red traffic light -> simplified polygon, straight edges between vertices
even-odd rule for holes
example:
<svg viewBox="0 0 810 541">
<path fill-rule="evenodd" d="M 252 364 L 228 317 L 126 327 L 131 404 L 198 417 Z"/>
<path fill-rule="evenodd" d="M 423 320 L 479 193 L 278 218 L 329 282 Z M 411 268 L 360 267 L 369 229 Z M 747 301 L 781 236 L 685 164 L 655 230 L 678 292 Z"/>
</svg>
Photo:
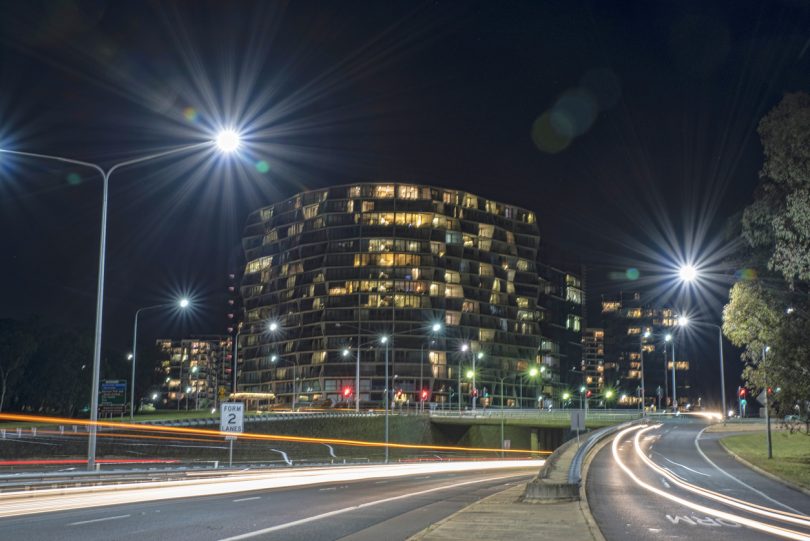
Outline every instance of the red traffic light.
<svg viewBox="0 0 810 541">
<path fill-rule="evenodd" d="M 767 393 L 768 395 L 772 395 L 773 394 L 773 390 L 772 387 L 767 387 Z"/>
<path fill-rule="evenodd" d="M 428 395 L 428 391 L 426 390 L 422 390 L 421 394 L 421 398 L 423 401 L 427 399 Z"/>
<path fill-rule="evenodd" d="M 586 398 L 591 398 L 592 394 L 592 391 L 590 390 L 589 389 L 586 393 Z"/>
<path fill-rule="evenodd" d="M 344 387 L 343 392 L 343 396 L 348 398 L 349 397 L 351 396 L 352 392 L 352 391 L 351 387 Z"/>
<path fill-rule="evenodd" d="M 745 398 L 746 396 L 746 389 L 744 388 L 740 388 L 739 391 L 739 397 L 741 398 Z"/>
</svg>

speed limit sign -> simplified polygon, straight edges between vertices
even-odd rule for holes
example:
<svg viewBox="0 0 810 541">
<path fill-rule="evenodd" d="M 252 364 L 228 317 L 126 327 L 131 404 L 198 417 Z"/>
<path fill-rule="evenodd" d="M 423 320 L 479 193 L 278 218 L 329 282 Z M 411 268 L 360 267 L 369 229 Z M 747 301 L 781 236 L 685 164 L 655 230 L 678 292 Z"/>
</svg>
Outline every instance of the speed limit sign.
<svg viewBox="0 0 810 541">
<path fill-rule="evenodd" d="M 230 403 L 221 403 L 220 422 L 220 432 L 237 433 L 243 433 L 244 404 L 240 402 L 232 402 Z"/>
</svg>

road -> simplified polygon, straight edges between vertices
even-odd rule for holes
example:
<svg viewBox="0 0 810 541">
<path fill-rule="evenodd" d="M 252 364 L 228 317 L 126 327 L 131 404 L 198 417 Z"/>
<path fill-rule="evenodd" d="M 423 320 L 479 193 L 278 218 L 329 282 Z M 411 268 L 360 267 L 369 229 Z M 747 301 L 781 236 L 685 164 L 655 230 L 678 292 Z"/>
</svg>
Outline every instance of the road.
<svg viewBox="0 0 810 541">
<path fill-rule="evenodd" d="M 742 541 L 768 539 L 810 539 L 810 497 L 759 474 L 741 464 L 723 450 L 717 440 L 726 434 L 705 433 L 706 423 L 697 420 L 680 418 L 647 427 L 634 427 L 621 432 L 596 454 L 589 469 L 586 483 L 588 503 L 599 527 L 608 541 L 678 539 L 724 541 Z"/>
<path fill-rule="evenodd" d="M 229 483 L 271 484 L 261 479 L 246 481 L 201 481 L 199 490 L 186 483 L 181 488 L 189 493 L 215 492 L 225 485 L 225 493 L 205 496 L 172 498 L 177 483 L 151 489 L 156 499 L 139 497 L 146 489 L 142 485 L 114 493 L 106 491 L 100 494 L 53 496 L 0 501 L 0 508 L 5 514 L 26 513 L 41 501 L 50 510 L 65 506 L 73 509 L 0 518 L 0 539 L 56 539 L 68 541 L 168 539 L 223 540 L 249 539 L 320 540 L 354 540 L 404 539 L 481 498 L 528 479 L 538 472 L 537 460 L 530 468 L 523 464 L 479 465 L 470 470 L 446 471 L 425 465 L 411 466 L 407 476 L 391 477 L 377 471 L 383 467 L 305 469 L 300 476 L 308 485 L 270 488 L 233 492 L 228 489 Z M 126 497 L 129 493 L 138 501 L 113 505 L 99 503 L 98 498 Z M 317 472 L 341 470 L 327 475 Z M 91 507 L 81 507 L 83 498 Z"/>
</svg>

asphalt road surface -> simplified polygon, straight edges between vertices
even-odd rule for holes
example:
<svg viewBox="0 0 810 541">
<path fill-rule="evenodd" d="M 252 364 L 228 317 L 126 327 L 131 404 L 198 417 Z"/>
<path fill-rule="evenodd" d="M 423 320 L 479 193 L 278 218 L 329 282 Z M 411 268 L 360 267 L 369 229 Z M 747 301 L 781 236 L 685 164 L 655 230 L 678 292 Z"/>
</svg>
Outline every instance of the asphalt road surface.
<svg viewBox="0 0 810 541">
<path fill-rule="evenodd" d="M 391 540 L 404 539 L 481 498 L 528 479 L 537 473 L 537 466 L 531 468 L 484 470 L 318 484 L 297 488 L 282 488 L 208 496 L 192 497 L 59 511 L 0 519 L 0 540 L 71 540 L 82 541 L 103 540 L 192 539 L 196 541 L 236 539 L 333 540 Z"/>
<path fill-rule="evenodd" d="M 759 474 L 741 464 L 723 450 L 717 440 L 724 434 L 703 433 L 706 424 L 698 420 L 681 418 L 666 421 L 654 428 L 635 427 L 620 433 L 593 458 L 587 478 L 588 504 L 603 534 L 608 541 L 678 539 L 724 541 L 742 541 L 768 539 L 810 539 L 810 497 Z"/>
</svg>

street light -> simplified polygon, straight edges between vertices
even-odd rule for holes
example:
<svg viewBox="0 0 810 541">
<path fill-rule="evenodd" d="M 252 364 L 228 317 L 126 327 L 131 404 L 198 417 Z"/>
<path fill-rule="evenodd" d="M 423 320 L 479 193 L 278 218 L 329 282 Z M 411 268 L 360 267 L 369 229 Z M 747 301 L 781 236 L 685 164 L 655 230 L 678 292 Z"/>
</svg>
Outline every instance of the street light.
<svg viewBox="0 0 810 541">
<path fill-rule="evenodd" d="M 385 335 L 380 336 L 380 341 L 385 347 L 385 380 L 384 389 L 385 397 L 384 402 L 385 410 L 384 427 L 385 449 L 385 463 L 389 463 L 389 408 L 390 399 L 389 378 L 389 344 L 389 337 Z"/>
<path fill-rule="evenodd" d="M 160 308 L 164 308 L 174 306 L 172 302 L 155 305 L 141 308 L 136 311 L 134 320 L 133 343 L 132 353 L 128 355 L 128 359 L 132 362 L 131 373 L 130 414 L 130 420 L 132 421 L 134 417 L 134 405 L 135 389 L 137 350 L 138 319 L 141 312 Z M 178 301 L 177 305 L 182 309 L 187 308 L 190 303 L 187 298 L 183 298 Z M 180 385 L 183 385 L 181 380 Z"/>
<path fill-rule="evenodd" d="M 204 147 L 214 145 L 224 152 L 233 152 L 239 147 L 239 136 L 233 129 L 221 131 L 214 139 L 188 145 L 118 163 L 106 169 L 94 163 L 59 156 L 4 149 L 0 147 L 0 153 L 54 161 L 76 165 L 93 169 L 101 175 L 103 187 L 102 193 L 101 225 L 97 283 L 96 316 L 94 335 L 93 370 L 91 392 L 90 422 L 88 440 L 88 470 L 95 470 L 98 412 L 98 399 L 100 379 L 103 312 L 105 273 L 107 226 L 109 191 L 109 179 L 114 172 L 121 168 L 146 162 Z"/>
<path fill-rule="evenodd" d="M 683 282 L 690 282 L 694 281 L 697 277 L 697 271 L 695 267 L 691 264 L 687 264 L 680 267 L 678 272 L 680 280 Z"/>
</svg>

